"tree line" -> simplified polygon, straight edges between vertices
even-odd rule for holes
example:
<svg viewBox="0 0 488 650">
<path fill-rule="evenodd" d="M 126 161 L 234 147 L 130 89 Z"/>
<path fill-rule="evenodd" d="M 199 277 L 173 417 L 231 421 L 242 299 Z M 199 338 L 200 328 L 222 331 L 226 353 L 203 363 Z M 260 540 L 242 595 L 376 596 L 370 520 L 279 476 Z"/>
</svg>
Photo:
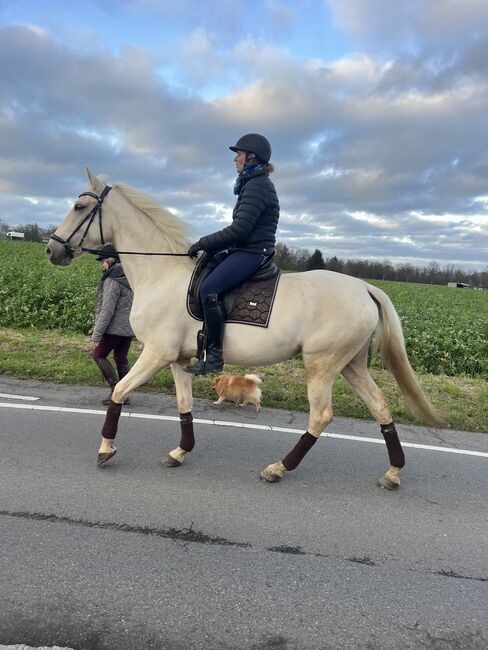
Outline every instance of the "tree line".
<svg viewBox="0 0 488 650">
<path fill-rule="evenodd" d="M 439 262 L 433 261 L 422 267 L 407 263 L 394 264 L 389 260 L 348 259 L 344 260 L 335 256 L 324 258 L 322 252 L 317 248 L 311 254 L 309 250 L 293 248 L 279 242 L 276 247 L 275 263 L 283 270 L 292 271 L 302 271 L 318 269 L 325 269 L 365 279 L 374 279 L 436 284 L 442 285 L 451 282 L 465 283 L 475 287 L 480 287 L 488 289 L 488 269 L 479 272 L 466 270 L 451 264 L 440 267 Z M 49 238 L 50 234 L 56 229 L 56 225 L 40 226 L 36 223 L 12 226 L 0 219 L 0 238 L 6 238 L 6 233 L 11 231 L 23 232 L 26 241 L 41 242 Z"/>
<path fill-rule="evenodd" d="M 451 264 L 441 266 L 437 261 L 431 261 L 425 266 L 417 266 L 407 263 L 393 264 L 390 260 L 348 259 L 344 260 L 335 256 L 324 258 L 322 253 L 318 248 L 312 253 L 305 249 L 296 249 L 279 242 L 276 247 L 276 263 L 282 270 L 297 271 L 302 271 L 318 269 L 325 269 L 361 278 L 444 285 L 450 282 L 464 283 L 474 287 L 480 287 L 488 289 L 488 265 L 485 271 L 469 271 Z"/>
<path fill-rule="evenodd" d="M 15 232 L 24 233 L 24 238 L 26 241 L 39 242 L 49 238 L 52 232 L 56 230 L 56 225 L 50 225 L 43 227 L 35 223 L 12 226 L 0 219 L 0 238 L 4 239 L 7 238 L 7 232 Z"/>
</svg>

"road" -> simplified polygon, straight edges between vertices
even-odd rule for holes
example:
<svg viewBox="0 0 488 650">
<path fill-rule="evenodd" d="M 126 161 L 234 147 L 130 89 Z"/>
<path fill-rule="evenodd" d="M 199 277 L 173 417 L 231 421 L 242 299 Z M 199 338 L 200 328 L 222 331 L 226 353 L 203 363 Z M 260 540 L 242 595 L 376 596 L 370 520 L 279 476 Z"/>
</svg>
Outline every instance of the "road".
<svg viewBox="0 0 488 650">
<path fill-rule="evenodd" d="M 298 468 L 277 485 L 258 481 L 260 469 L 284 456 L 306 428 L 306 414 L 264 409 L 260 412 L 227 404 L 217 410 L 209 401 L 195 401 L 194 414 L 198 445 L 180 469 L 160 469 L 158 459 L 179 442 L 174 399 L 137 392 L 120 423 L 117 457 L 98 470 L 95 463 L 103 412 L 99 399 L 106 394 L 101 387 L 61 386 L 0 378 L 0 644 L 55 645 L 77 650 L 128 649 L 215 650 L 458 649 L 479 650 L 488 648 L 487 492 L 488 435 L 398 426 L 407 459 L 400 491 L 392 493 L 376 488 L 375 480 L 388 466 L 385 446 L 368 440 L 380 438 L 376 423 L 337 418 L 327 429 L 337 437 L 322 437 Z"/>
</svg>

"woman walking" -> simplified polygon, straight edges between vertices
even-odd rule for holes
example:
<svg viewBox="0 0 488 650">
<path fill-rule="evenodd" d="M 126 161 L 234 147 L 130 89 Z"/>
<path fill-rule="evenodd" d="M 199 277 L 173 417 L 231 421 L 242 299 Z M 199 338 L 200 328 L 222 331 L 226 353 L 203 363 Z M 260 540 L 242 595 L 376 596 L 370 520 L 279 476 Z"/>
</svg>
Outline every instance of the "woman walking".
<svg viewBox="0 0 488 650">
<path fill-rule="evenodd" d="M 99 368 L 103 377 L 110 387 L 110 393 L 101 403 L 109 404 L 113 390 L 118 381 L 129 372 L 128 353 L 134 335 L 129 322 L 129 318 L 133 300 L 133 294 L 124 272 L 116 251 L 111 243 L 107 243 L 99 247 L 99 254 L 96 260 L 102 262 L 104 272 L 100 281 L 96 298 L 95 319 L 92 335 L 92 357 Z M 117 375 L 107 356 L 112 352 L 117 371 Z"/>
</svg>

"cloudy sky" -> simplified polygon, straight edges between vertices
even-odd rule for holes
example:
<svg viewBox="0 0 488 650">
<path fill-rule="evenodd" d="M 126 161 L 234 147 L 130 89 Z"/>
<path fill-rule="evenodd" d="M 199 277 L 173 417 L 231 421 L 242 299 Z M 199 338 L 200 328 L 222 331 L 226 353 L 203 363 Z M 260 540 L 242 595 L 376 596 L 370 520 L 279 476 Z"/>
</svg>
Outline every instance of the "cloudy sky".
<svg viewBox="0 0 488 650">
<path fill-rule="evenodd" d="M 99 175 L 138 187 L 192 225 L 195 237 L 221 228 L 231 220 L 235 171 L 229 146 L 246 132 L 261 132 L 271 140 L 276 171 L 273 176 L 282 208 L 278 240 L 296 248 L 321 249 L 325 257 L 389 259 L 393 262 L 453 264 L 472 270 L 488 267 L 488 2 L 484 0 L 209 0 L 0 0 L 0 218 L 11 225 L 35 222 L 43 225 L 59 223 L 74 197 L 85 188 L 84 165 Z"/>
</svg>

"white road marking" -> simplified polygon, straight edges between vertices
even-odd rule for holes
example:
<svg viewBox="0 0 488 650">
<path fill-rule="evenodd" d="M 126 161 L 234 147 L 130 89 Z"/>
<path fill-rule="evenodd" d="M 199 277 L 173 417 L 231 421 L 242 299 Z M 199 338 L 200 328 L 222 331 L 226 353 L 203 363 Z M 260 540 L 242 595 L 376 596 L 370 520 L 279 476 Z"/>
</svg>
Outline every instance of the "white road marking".
<svg viewBox="0 0 488 650">
<path fill-rule="evenodd" d="M 295 434 L 303 434 L 303 429 L 296 429 L 267 425 L 263 425 L 219 420 L 194 418 L 193 423 L 215 426 L 221 426 L 255 430 L 290 433 Z M 81 414 L 88 415 L 106 415 L 106 410 L 34 405 L 4 403 L 0 402 L 0 407 L 7 408 Z M 488 458 L 488 452 L 477 451 L 404 442 L 402 440 L 402 446 L 410 448 Z M 324 432 L 320 437 L 325 437 L 378 444 L 385 444 L 383 439 Z M 170 416 L 129 412 L 121 412 L 121 417 L 179 422 L 179 416 Z"/>
<path fill-rule="evenodd" d="M 4 398 L 21 400 L 30 401 L 35 401 L 39 399 L 39 397 L 28 396 L 12 394 L 4 393 L 0 393 L 0 398 Z"/>
</svg>

